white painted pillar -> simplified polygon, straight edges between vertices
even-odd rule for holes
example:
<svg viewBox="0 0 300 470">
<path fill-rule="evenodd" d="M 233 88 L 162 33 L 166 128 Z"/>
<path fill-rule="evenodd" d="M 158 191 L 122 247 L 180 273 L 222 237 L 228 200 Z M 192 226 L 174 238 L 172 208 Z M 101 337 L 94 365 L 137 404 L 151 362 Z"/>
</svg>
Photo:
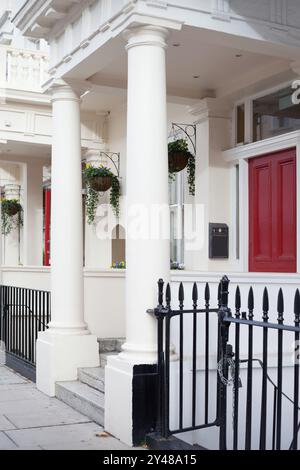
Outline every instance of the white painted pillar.
<svg viewBox="0 0 300 470">
<path fill-rule="evenodd" d="M 135 365 L 155 364 L 157 360 L 157 323 L 146 311 L 157 305 L 157 282 L 159 278 L 169 279 L 170 267 L 170 238 L 169 215 L 168 178 L 166 92 L 166 76 L 165 55 L 167 30 L 161 27 L 143 26 L 129 29 L 126 34 L 128 55 L 128 104 L 127 127 L 127 186 L 126 203 L 127 207 L 126 288 L 126 342 L 119 357 L 110 359 L 106 370 L 106 429 L 110 432 L 129 444 L 135 443 L 135 423 L 132 410 L 136 403 L 134 384 Z M 149 232 L 154 225 L 150 214 L 158 208 L 165 210 L 165 215 L 161 217 L 161 234 L 154 238 Z M 140 216 L 141 228 L 146 230 L 141 236 L 131 232 L 131 222 L 136 208 Z M 118 395 L 122 388 L 122 401 Z"/>
<path fill-rule="evenodd" d="M 156 361 L 156 322 L 145 311 L 157 303 L 157 282 L 160 277 L 168 281 L 170 268 L 169 216 L 164 221 L 168 238 L 152 239 L 151 234 L 137 238 L 134 233 L 131 238 L 130 221 L 130 211 L 140 204 L 148 217 L 150 228 L 153 222 L 150 218 L 151 212 L 155 207 L 169 207 L 168 183 L 167 128 L 165 51 L 167 30 L 150 26 L 130 30 L 127 35 L 128 39 L 128 100 L 127 123 L 127 209 L 128 213 L 126 303 L 127 336 L 122 355 L 124 359 L 134 363 L 150 363 Z"/>
<path fill-rule="evenodd" d="M 80 121 L 80 92 L 72 88 L 66 83 L 60 80 L 52 86 L 53 120 L 52 170 L 51 243 L 51 321 L 49 331 L 40 334 L 37 344 L 37 387 L 52 397 L 55 393 L 55 382 L 59 381 L 76 380 L 78 367 L 93 367 L 99 365 L 99 359 L 96 336 L 90 335 L 84 320 L 83 277 L 83 231 L 82 208 L 81 144 Z"/>
</svg>

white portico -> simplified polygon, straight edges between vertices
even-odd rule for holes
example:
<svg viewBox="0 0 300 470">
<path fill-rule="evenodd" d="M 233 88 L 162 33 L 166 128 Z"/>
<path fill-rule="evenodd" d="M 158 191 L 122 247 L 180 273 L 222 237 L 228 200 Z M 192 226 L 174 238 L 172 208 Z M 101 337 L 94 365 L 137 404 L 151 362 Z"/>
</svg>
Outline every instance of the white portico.
<svg viewBox="0 0 300 470">
<path fill-rule="evenodd" d="M 221 153 L 233 146 L 233 104 L 246 93 L 256 93 L 261 87 L 276 86 L 296 76 L 290 65 L 300 59 L 299 27 L 293 20 L 300 17 L 295 2 L 291 1 L 288 9 L 278 8 L 287 2 L 173 1 L 84 1 L 64 0 L 59 7 L 52 1 L 29 0 L 16 16 L 15 23 L 25 36 L 48 39 L 51 51 L 48 90 L 51 94 L 53 119 L 52 162 L 51 283 L 52 301 L 52 318 L 49 330 L 38 337 L 37 382 L 39 388 L 51 396 L 55 393 L 55 383 L 76 380 L 79 367 L 96 367 L 98 363 L 96 336 L 105 330 L 105 336 L 126 334 L 126 341 L 120 354 L 108 359 L 105 382 L 105 425 L 107 430 L 130 445 L 137 442 L 140 436 L 136 416 L 141 411 L 134 408 L 140 397 L 134 385 L 137 376 L 147 375 L 157 360 L 156 322 L 146 311 L 157 304 L 157 282 L 159 278 L 170 280 L 170 240 L 167 143 L 171 122 L 182 122 L 197 126 L 196 194 L 193 200 L 184 189 L 185 202 L 200 204 L 203 210 L 203 245 L 195 251 L 186 249 L 186 264 L 190 271 L 237 271 L 245 269 L 244 258 L 237 255 L 237 212 L 243 220 L 243 207 L 237 207 L 235 189 L 241 182 L 236 182 L 237 164 Z M 120 152 L 122 193 L 126 198 L 126 274 L 109 272 L 93 281 L 92 287 L 87 288 L 87 280 L 95 275 L 88 265 L 83 270 L 82 156 L 93 165 L 100 161 L 100 150 Z M 227 260 L 208 259 L 208 222 L 223 222 L 230 227 L 230 252 Z M 154 207 L 160 207 L 168 216 L 162 217 L 158 236 L 130 234 L 130 224 L 136 211 L 141 205 L 148 217 Z M 80 97 L 83 106 L 108 125 L 107 137 L 95 145 L 95 134 L 84 143 L 80 137 L 83 114 L 80 110 Z M 109 244 L 96 245 L 94 227 L 85 231 L 86 241 L 94 239 L 85 256 L 96 266 L 102 252 L 107 268 L 110 257 Z M 242 161 L 239 168 L 245 172 L 246 161 Z M 118 315 L 114 316 L 116 308 L 110 304 L 117 301 Z M 243 143 L 252 140 L 249 131 Z M 185 273 L 186 282 L 194 274 Z M 242 250 L 246 240 L 242 239 L 240 245 Z M 252 128 L 248 116 L 247 129 Z M 107 287 L 112 277 L 114 284 Z"/>
</svg>

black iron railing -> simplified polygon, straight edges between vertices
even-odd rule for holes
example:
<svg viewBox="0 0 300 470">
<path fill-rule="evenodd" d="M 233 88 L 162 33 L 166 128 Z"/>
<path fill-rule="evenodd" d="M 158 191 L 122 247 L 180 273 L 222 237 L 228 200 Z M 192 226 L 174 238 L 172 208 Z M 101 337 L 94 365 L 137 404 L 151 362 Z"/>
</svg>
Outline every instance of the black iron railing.
<svg viewBox="0 0 300 470">
<path fill-rule="evenodd" d="M 282 438 L 288 436 L 289 442 L 285 447 L 294 450 L 298 449 L 300 423 L 299 418 L 299 358 L 295 354 L 289 364 L 284 364 L 284 344 L 290 344 L 294 341 L 299 350 L 300 326 L 300 296 L 298 288 L 294 299 L 294 325 L 284 323 L 284 301 L 282 289 L 278 293 L 276 322 L 269 322 L 269 300 L 268 289 L 264 290 L 262 306 L 262 320 L 254 320 L 254 294 L 252 286 L 248 294 L 248 312 L 241 312 L 241 294 L 238 286 L 235 295 L 234 315 L 228 305 L 228 294 L 229 280 L 225 275 L 219 283 L 217 308 L 210 308 L 210 290 L 207 283 L 204 292 L 204 307 L 198 308 L 198 286 L 194 284 L 192 292 L 192 308 L 184 309 L 184 288 L 181 282 L 178 293 L 179 308 L 175 310 L 171 308 L 171 289 L 168 283 L 165 292 L 163 280 L 159 281 L 158 307 L 151 312 L 156 316 L 158 324 L 158 408 L 157 431 L 165 437 L 184 432 L 215 427 L 219 435 L 219 448 L 223 450 L 228 448 L 249 450 L 256 448 L 263 450 L 270 448 L 278 450 L 282 448 Z M 173 378 L 178 376 L 178 381 L 171 380 L 170 365 L 172 361 L 172 342 L 178 355 L 172 366 Z M 172 396 L 172 413 L 179 425 L 174 427 L 174 420 L 170 414 L 170 396 Z M 293 381 L 292 391 L 286 392 L 283 385 Z M 212 417 L 211 401 L 216 400 L 215 413 Z M 240 393 L 242 383 L 241 374 L 246 385 L 245 392 Z M 174 395 L 178 396 L 178 408 L 174 410 Z M 187 357 L 190 357 L 191 366 L 184 366 Z M 292 370 L 292 378 L 283 374 Z M 172 334 L 171 323 L 178 321 L 174 328 Z M 255 353 L 254 344 L 259 348 L 259 354 Z M 229 386 L 232 386 L 232 397 L 229 396 Z M 200 355 L 202 357 L 201 368 L 198 367 Z M 215 329 L 215 338 L 211 334 L 211 329 Z M 272 348 L 272 365 L 269 359 Z M 289 343 L 283 341 L 289 335 Z M 201 380 L 196 378 L 201 371 Z M 212 328 L 212 322 L 216 322 L 216 327 Z"/>
<path fill-rule="evenodd" d="M 29 370 L 30 378 L 34 378 L 34 372 L 36 361 L 36 342 L 39 331 L 45 331 L 49 322 L 51 317 L 50 296 L 50 292 L 7 286 L 0 286 L 0 336 L 2 343 L 2 348 L 5 347 L 6 360 L 6 364 L 27 375 Z"/>
<path fill-rule="evenodd" d="M 158 375 L 159 387 L 158 430 L 165 438 L 170 435 L 209 427 L 218 425 L 219 422 L 218 415 L 210 419 L 208 409 L 210 389 L 209 367 L 210 341 L 209 334 L 211 317 L 212 313 L 216 319 L 219 308 L 210 308 L 210 290 L 207 283 L 204 295 L 204 304 L 203 308 L 198 307 L 198 289 L 196 284 L 194 284 L 192 295 L 193 305 L 191 309 L 184 309 L 184 288 L 181 282 L 178 293 L 179 307 L 176 311 L 171 308 L 171 291 L 170 284 L 167 285 L 165 293 L 165 305 L 164 302 L 164 284 L 163 280 L 159 280 L 158 285 L 159 290 L 158 297 L 158 307 L 150 312 L 154 314 L 157 319 L 158 325 Z M 170 429 L 170 364 L 172 352 L 171 347 L 171 320 L 178 319 L 179 334 L 178 355 L 179 378 L 178 385 L 179 406 L 178 413 L 178 426 L 174 428 Z M 191 337 L 192 345 L 192 383 L 191 408 L 192 417 L 190 425 L 184 425 L 184 342 L 185 338 L 184 325 L 184 317 L 188 315 L 192 318 L 192 333 Z M 197 421 L 197 344 L 199 340 L 197 333 L 198 315 L 204 316 L 205 326 L 205 334 L 204 339 L 205 345 L 204 414 L 203 422 Z"/>
<path fill-rule="evenodd" d="M 245 364 L 247 368 L 245 437 L 244 449 L 251 450 L 253 437 L 253 428 L 252 421 L 254 413 L 260 413 L 259 440 L 259 449 L 265 451 L 268 447 L 268 434 L 271 438 L 271 450 L 281 450 L 283 432 L 291 434 L 290 450 L 297 450 L 299 437 L 299 357 L 297 357 L 297 348 L 299 348 L 300 320 L 300 300 L 299 289 L 296 290 L 294 298 L 294 325 L 284 324 L 284 301 L 282 288 L 278 291 L 277 306 L 277 323 L 269 322 L 269 296 L 267 288 L 264 289 L 262 307 L 262 321 L 253 320 L 254 300 L 253 290 L 251 287 L 248 296 L 248 314 L 241 311 L 240 287 L 237 287 L 235 297 L 235 314 L 233 315 L 228 307 L 224 304 L 224 315 L 222 319 L 222 324 L 227 331 L 234 324 L 233 336 L 235 345 L 234 352 L 234 361 L 235 367 L 233 393 L 234 397 L 233 444 L 233 449 L 239 449 L 239 438 L 239 395 L 240 391 L 239 382 L 240 365 Z M 295 347 L 295 355 L 291 363 L 293 370 L 293 392 L 291 396 L 283 392 L 283 376 L 284 366 L 283 361 L 284 353 L 283 349 L 285 332 L 293 336 Z M 253 397 L 253 365 L 256 361 L 262 370 L 261 379 L 261 399 L 259 408 Z M 271 331 L 276 333 L 276 362 L 273 366 L 276 370 L 276 379 L 272 379 L 269 374 L 269 347 L 274 341 L 274 335 L 271 342 L 269 336 Z M 262 359 L 255 358 L 253 352 L 253 336 L 258 329 L 262 330 Z M 248 329 L 248 357 L 240 360 L 240 336 L 242 328 Z M 291 404 L 293 409 L 293 419 L 282 427 L 283 407 L 284 400 Z M 268 414 L 268 402 L 271 398 L 268 389 L 271 385 L 273 389 L 272 418 L 272 430 L 268 429 Z M 226 361 L 230 360 L 226 348 L 228 344 L 228 332 L 226 332 L 222 351 L 222 355 Z M 225 291 L 228 287 L 228 278 L 223 278 L 222 285 Z M 224 408 L 221 413 L 226 414 Z M 288 342 L 291 343 L 291 336 Z"/>
</svg>

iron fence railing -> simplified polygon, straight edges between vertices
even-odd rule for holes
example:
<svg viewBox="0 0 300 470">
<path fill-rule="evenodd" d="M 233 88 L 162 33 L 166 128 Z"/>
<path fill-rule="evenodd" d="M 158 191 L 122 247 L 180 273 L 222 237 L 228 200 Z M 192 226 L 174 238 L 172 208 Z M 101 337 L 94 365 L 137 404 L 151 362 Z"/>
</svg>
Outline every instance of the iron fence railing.
<svg viewBox="0 0 300 470">
<path fill-rule="evenodd" d="M 168 283 L 165 290 L 163 280 L 158 281 L 158 307 L 148 311 L 156 316 L 158 328 L 158 404 L 157 431 L 164 437 L 184 432 L 202 430 L 215 427 L 218 432 L 220 449 L 281 449 L 283 436 L 290 439 L 287 448 L 294 450 L 298 448 L 300 423 L 299 418 L 299 361 L 296 353 L 286 369 L 284 362 L 284 335 L 292 335 L 296 351 L 299 347 L 300 329 L 300 294 L 297 288 L 294 300 L 294 325 L 284 323 L 284 301 L 282 289 L 278 293 L 276 322 L 269 322 L 269 295 L 266 287 L 263 294 L 262 311 L 262 320 L 254 319 L 254 292 L 251 286 L 248 295 L 248 312 L 241 312 L 241 295 L 239 287 L 236 288 L 234 310 L 233 314 L 228 305 L 228 292 L 229 280 L 225 275 L 219 283 L 217 305 L 215 309 L 210 306 L 210 289 L 207 283 L 204 290 L 203 307 L 199 306 L 198 286 L 194 282 L 191 298 L 191 308 L 184 309 L 185 295 L 183 284 L 180 284 L 178 292 L 178 309 L 173 309 L 171 305 L 171 288 Z M 293 382 L 293 390 L 286 393 L 282 384 L 287 384 L 282 373 L 292 369 L 293 373 L 288 382 Z M 242 384 L 241 374 L 246 385 L 244 394 L 240 393 Z M 232 400 L 229 399 L 228 386 L 232 385 Z M 254 336 L 256 348 L 260 348 L 260 354 L 254 353 Z M 200 368 L 202 373 L 201 380 L 197 379 Z M 272 349 L 272 364 L 268 361 Z M 189 357 L 191 365 L 185 366 Z M 286 409 L 283 414 L 283 403 Z M 233 412 L 229 416 L 229 408 Z M 211 325 L 215 321 L 215 328 Z M 214 337 L 211 330 L 215 330 Z"/>
<path fill-rule="evenodd" d="M 46 330 L 51 318 L 50 292 L 29 289 L 10 286 L 0 286 L 0 337 L 5 350 L 7 363 L 11 361 L 14 365 L 16 360 L 20 363 L 34 368 L 36 363 L 36 343 L 38 332 Z"/>
</svg>

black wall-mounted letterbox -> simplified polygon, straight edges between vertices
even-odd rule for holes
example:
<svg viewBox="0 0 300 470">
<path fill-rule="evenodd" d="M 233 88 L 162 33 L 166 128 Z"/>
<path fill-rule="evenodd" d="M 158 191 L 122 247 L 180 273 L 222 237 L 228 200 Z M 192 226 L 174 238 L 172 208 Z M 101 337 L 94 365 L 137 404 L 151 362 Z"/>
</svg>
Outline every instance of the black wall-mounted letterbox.
<svg viewBox="0 0 300 470">
<path fill-rule="evenodd" d="M 228 225 L 220 223 L 209 223 L 209 259 L 225 259 L 229 257 L 229 230 Z"/>
</svg>

